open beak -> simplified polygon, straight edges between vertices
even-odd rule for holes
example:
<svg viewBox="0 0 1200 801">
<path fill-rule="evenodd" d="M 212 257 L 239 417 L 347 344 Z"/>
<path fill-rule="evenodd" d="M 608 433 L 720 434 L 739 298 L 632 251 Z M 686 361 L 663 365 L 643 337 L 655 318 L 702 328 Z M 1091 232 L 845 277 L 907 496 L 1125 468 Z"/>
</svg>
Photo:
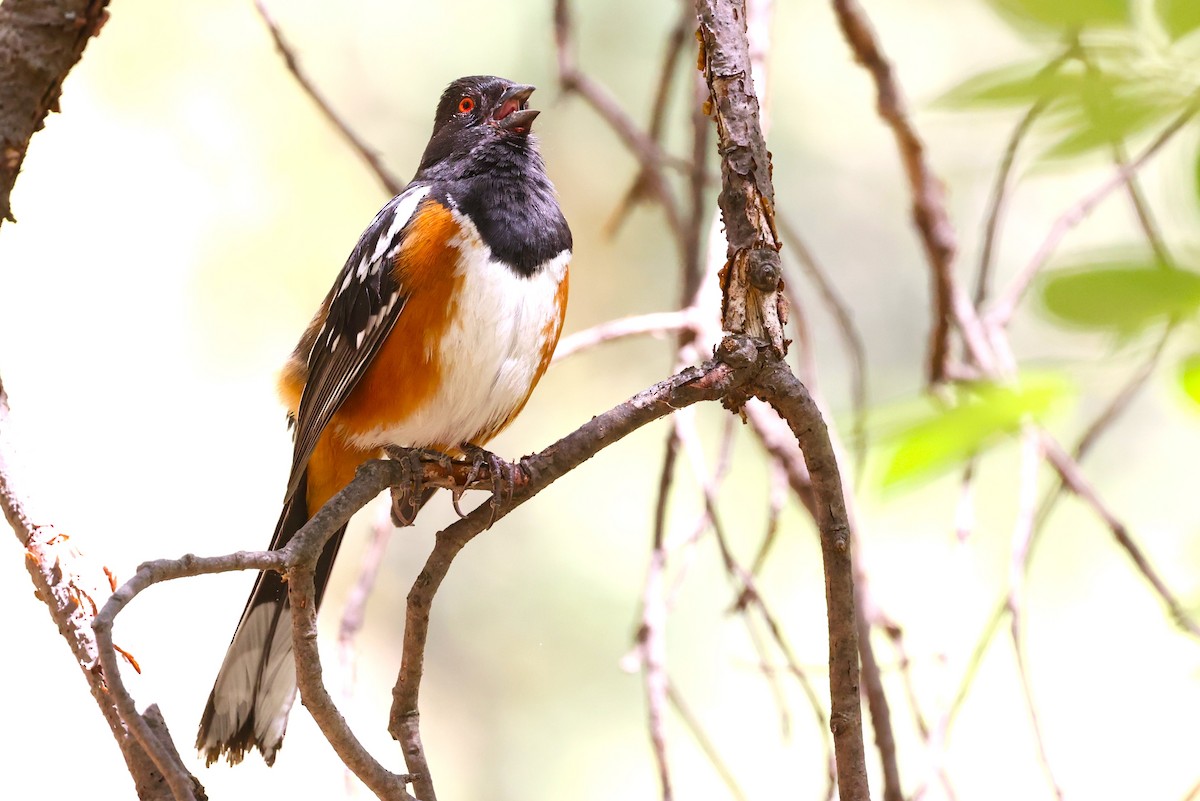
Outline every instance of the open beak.
<svg viewBox="0 0 1200 801">
<path fill-rule="evenodd" d="M 504 131 L 523 134 L 530 131 L 533 120 L 540 114 L 539 110 L 527 108 L 528 100 L 536 88 L 529 85 L 518 85 L 512 87 L 504 94 L 491 118 L 491 122 Z"/>
</svg>

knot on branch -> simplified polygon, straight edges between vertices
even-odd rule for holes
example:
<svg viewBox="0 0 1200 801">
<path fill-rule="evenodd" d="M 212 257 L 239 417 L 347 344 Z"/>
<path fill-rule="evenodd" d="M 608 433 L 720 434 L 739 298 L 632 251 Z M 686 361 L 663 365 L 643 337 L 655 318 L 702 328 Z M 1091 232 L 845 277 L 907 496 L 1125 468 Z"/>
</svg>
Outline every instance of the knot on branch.
<svg viewBox="0 0 1200 801">
<path fill-rule="evenodd" d="M 765 338 L 780 356 L 787 353 L 783 330 L 787 317 L 787 303 L 783 297 L 778 252 L 781 246 L 775 221 L 770 157 L 760 123 L 760 108 L 753 83 L 744 10 L 732 5 L 699 7 L 699 65 L 710 93 L 705 109 L 715 119 L 722 174 L 722 189 L 718 199 L 728 243 L 728 260 L 721 274 L 723 325 L 727 331 Z"/>
<path fill-rule="evenodd" d="M 746 255 L 747 263 L 747 277 L 751 286 L 760 291 L 766 293 L 774 292 L 780 289 L 782 268 L 778 250 L 767 247 L 757 247 L 750 250 Z"/>
<path fill-rule="evenodd" d="M 723 328 L 733 333 L 742 333 L 769 340 L 778 355 L 785 355 L 789 342 L 784 338 L 783 329 L 787 322 L 789 309 L 783 290 L 782 270 L 777 245 L 770 245 L 761 240 L 752 246 L 735 250 L 720 275 L 723 294 Z"/>
<path fill-rule="evenodd" d="M 759 352 L 766 344 L 747 336 L 731 335 L 725 337 L 714 349 L 714 357 L 720 361 L 737 370 L 751 366 L 759 360 Z"/>
</svg>

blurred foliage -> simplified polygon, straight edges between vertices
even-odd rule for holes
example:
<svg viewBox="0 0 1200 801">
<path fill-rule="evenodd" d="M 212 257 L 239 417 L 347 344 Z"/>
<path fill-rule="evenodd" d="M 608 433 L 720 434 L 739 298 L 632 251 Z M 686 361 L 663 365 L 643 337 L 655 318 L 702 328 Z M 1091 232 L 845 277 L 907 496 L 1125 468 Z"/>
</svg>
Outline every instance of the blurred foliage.
<svg viewBox="0 0 1200 801">
<path fill-rule="evenodd" d="M 1156 13 L 1164 28 L 1173 39 L 1180 39 L 1200 28 L 1200 4 L 1192 0 L 1156 0 L 1155 5 Z"/>
<path fill-rule="evenodd" d="M 1200 307 L 1200 274 L 1185 269 L 1167 269 L 1162 263 L 1151 260 L 1107 260 L 1097 259 L 1077 267 L 1060 269 L 1047 274 L 1042 282 L 1041 295 L 1045 309 L 1052 318 L 1068 326 L 1115 333 L 1129 338 L 1156 323 L 1174 318 L 1193 315 Z"/>
<path fill-rule="evenodd" d="M 1063 376 L 1055 373 L 1026 374 L 1011 384 L 1001 385 L 990 383 L 962 384 L 955 386 L 956 402 L 915 414 L 900 412 L 899 416 L 910 418 L 902 422 L 894 422 L 881 431 L 880 438 L 891 451 L 883 477 L 885 486 L 893 486 L 933 476 L 955 467 L 1017 431 L 1026 420 L 1040 421 L 1072 393 L 1072 386 Z"/>
<path fill-rule="evenodd" d="M 1192 354 L 1182 362 L 1180 372 L 1180 384 L 1185 393 L 1194 402 L 1200 405 L 1200 354 Z"/>
<path fill-rule="evenodd" d="M 1146 15 L 1130 0 L 986 0 L 991 7 L 1039 50 L 1042 57 L 994 67 L 970 76 L 942 94 L 936 106 L 962 112 L 998 109 L 1024 110 L 1042 144 L 1037 161 L 1042 170 L 1068 170 L 1082 157 L 1105 156 L 1118 165 L 1130 160 L 1125 148 L 1176 136 L 1185 127 L 1194 127 L 1200 100 L 1200 5 L 1197 0 L 1156 0 Z M 1048 271 L 1039 280 L 1041 311 L 1052 324 L 1064 329 L 1113 334 L 1125 344 L 1153 328 L 1195 317 L 1200 308 L 1200 262 L 1171 262 L 1146 229 L 1144 242 L 1094 251 Z M 1010 387 L 971 388 L 940 410 L 886 438 L 892 449 L 882 480 L 886 486 L 928 476 L 967 461 L 1019 427 L 1022 420 L 1035 419 L 1067 394 L 1065 373 L 1042 377 L 1031 386 L 1028 377 Z M 1195 356 L 1178 368 L 1187 396 L 1200 405 L 1200 375 Z M 1200 202 L 1200 155 L 1197 151 L 1194 193 Z M 1147 251 L 1147 243 L 1157 256 L 1116 256 L 1114 252 Z"/>
<path fill-rule="evenodd" d="M 1120 26 L 1128 23 L 1130 16 L 1130 0 L 989 0 L 990 4 L 1006 19 L 1019 28 L 1046 29 L 1052 31 L 1086 25 L 1111 25 Z"/>
</svg>

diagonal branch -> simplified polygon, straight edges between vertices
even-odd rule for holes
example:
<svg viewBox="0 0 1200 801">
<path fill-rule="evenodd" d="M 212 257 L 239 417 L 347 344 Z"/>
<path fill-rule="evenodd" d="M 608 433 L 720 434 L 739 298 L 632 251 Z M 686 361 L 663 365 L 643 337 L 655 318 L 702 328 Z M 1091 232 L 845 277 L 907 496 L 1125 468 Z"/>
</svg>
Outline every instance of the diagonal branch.
<svg viewBox="0 0 1200 801">
<path fill-rule="evenodd" d="M 172 798 L 171 788 L 189 792 L 194 788 L 198 797 L 203 797 L 203 788 L 189 775 L 179 759 L 162 749 L 162 738 L 148 728 L 144 729 L 145 739 L 129 726 L 111 685 L 115 672 L 102 666 L 102 643 L 96 626 L 97 600 L 111 591 L 111 576 L 94 565 L 76 547 L 69 536 L 52 525 L 36 521 L 17 483 L 14 452 L 8 430 L 9 407 L 3 384 L 0 380 L 0 507 L 24 548 L 26 565 L 33 583 L 36 596 L 46 604 L 60 632 L 69 645 L 93 696 L 123 755 L 140 799 Z"/>
<path fill-rule="evenodd" d="M 715 359 L 702 366 L 689 368 L 590 421 L 533 457 L 527 457 L 514 465 L 514 479 L 511 498 L 497 506 L 485 503 L 437 535 L 436 542 L 408 596 L 401 668 L 394 690 L 389 730 L 401 744 L 410 770 L 414 775 L 414 790 L 421 801 L 434 801 L 436 796 L 420 736 L 419 692 L 432 602 L 456 555 L 468 542 L 496 521 L 604 448 L 646 424 L 696 402 L 721 399 L 750 386 L 765 365 L 774 361 L 747 338 L 729 338 L 721 343 Z M 485 470 L 479 478 L 485 483 L 491 480 Z"/>
<path fill-rule="evenodd" d="M 333 108 L 300 67 L 294 51 L 290 45 L 283 37 L 281 30 L 270 14 L 263 0 L 255 0 L 256 11 L 266 26 L 276 48 L 282 57 L 287 68 L 306 95 L 315 103 L 320 111 L 364 162 L 388 194 L 393 196 L 403 191 L 404 183 L 388 170 L 377 153 L 358 136 Z"/>
<path fill-rule="evenodd" d="M 1128 184 L 1144 166 L 1200 112 L 1200 93 L 1177 117 L 1167 124 L 1135 159 L 1120 164 L 1110 177 L 1099 187 L 1065 211 L 1057 218 L 1033 257 L 1014 278 L 987 313 L 987 321 L 990 328 L 999 329 L 1007 325 L 1033 280 L 1049 260 L 1067 234 L 1087 217 L 1116 190 Z"/>
<path fill-rule="evenodd" d="M 931 333 L 928 360 L 928 379 L 935 383 L 945 380 L 950 357 L 949 346 L 951 327 L 956 315 L 963 312 L 953 303 L 956 286 L 953 265 L 957 247 L 955 230 L 946 210 L 943 186 L 928 164 L 923 143 L 910 121 L 904 97 L 867 16 L 856 0 L 834 0 L 833 5 L 840 27 L 857 60 L 871 75 L 876 87 L 878 112 L 895 137 L 909 185 L 914 221 L 932 271 L 934 314 L 934 327 Z"/>
</svg>

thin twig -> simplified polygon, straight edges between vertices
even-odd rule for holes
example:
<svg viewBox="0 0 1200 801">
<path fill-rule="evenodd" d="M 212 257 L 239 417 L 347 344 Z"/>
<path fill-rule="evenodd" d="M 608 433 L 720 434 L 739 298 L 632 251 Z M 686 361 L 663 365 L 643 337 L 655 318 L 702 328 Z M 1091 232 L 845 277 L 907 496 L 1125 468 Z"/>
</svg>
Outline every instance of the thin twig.
<svg viewBox="0 0 1200 801">
<path fill-rule="evenodd" d="M 792 732 L 791 716 L 782 684 L 779 675 L 780 671 L 774 667 L 763 638 L 755 626 L 753 617 L 743 613 L 742 617 L 747 635 L 756 654 L 757 666 L 767 683 L 779 715 L 781 737 L 786 742 L 790 740 Z M 832 754 L 832 745 L 827 728 L 823 711 L 818 705 L 816 713 L 818 732 L 825 747 L 825 758 Z"/>
<path fill-rule="evenodd" d="M 1171 269 L 1175 268 L 1175 262 L 1166 244 L 1165 239 L 1155 220 L 1136 174 L 1131 174 L 1125 186 L 1139 224 L 1160 268 Z M 1124 143 L 1118 142 L 1113 144 L 1113 160 L 1118 168 L 1125 168 L 1128 164 L 1129 160 Z"/>
<path fill-rule="evenodd" d="M 578 94 L 592 107 L 618 136 L 626 147 L 637 159 L 645 177 L 645 185 L 662 207 L 671 230 L 682 250 L 683 230 L 677 201 L 663 172 L 663 167 L 669 165 L 685 171 L 692 167 L 687 162 L 668 156 L 652 137 L 640 129 L 606 88 L 579 69 L 575 61 L 572 18 L 569 0 L 555 0 L 554 15 L 556 51 L 560 86 L 564 92 Z"/>
<path fill-rule="evenodd" d="M 1175 327 L 1174 322 L 1165 327 L 1160 338 L 1145 361 L 1132 373 L 1117 393 L 1085 430 L 1072 451 L 1074 460 L 1080 461 L 1084 458 L 1099 439 L 1125 412 L 1153 374 L 1163 355 L 1169 338 Z"/>
<path fill-rule="evenodd" d="M 671 90 L 678 75 L 678 61 L 695 23 L 689 0 L 681 0 L 679 17 L 668 36 L 656 91 L 652 103 L 650 120 L 646 136 L 661 148 Z M 646 166 L 642 165 L 606 227 L 611 234 L 618 229 L 634 206 L 648 194 L 648 188 L 655 180 Z M 687 235 L 681 230 L 681 236 Z"/>
<path fill-rule="evenodd" d="M 664 589 L 666 562 L 666 551 L 661 542 L 656 542 L 650 557 L 642 597 L 642 622 L 637 637 L 647 709 L 647 725 L 660 785 L 660 796 L 663 801 L 672 801 L 673 793 L 668 760 L 665 726 L 665 710 L 668 698 L 669 679 L 666 666 L 666 603 Z"/>
<path fill-rule="evenodd" d="M 364 624 L 366 605 L 372 593 L 386 554 L 387 545 L 394 530 L 390 516 L 390 505 L 381 505 L 371 531 L 371 535 L 359 566 L 357 578 L 347 597 L 338 629 L 338 651 L 343 685 L 341 691 L 343 702 L 348 702 L 354 696 L 357 679 L 357 652 L 356 639 Z M 347 768 L 345 772 L 345 779 L 347 796 L 352 795 L 358 786 L 351 771 Z"/>
<path fill-rule="evenodd" d="M 998 329 L 1005 327 L 1034 279 L 1051 257 L 1067 234 L 1088 216 L 1116 190 L 1127 184 L 1170 140 L 1200 112 L 1200 94 L 1179 115 L 1167 125 L 1136 158 L 1117 168 L 1103 184 L 1066 210 L 1057 218 L 1032 258 L 1013 279 L 986 314 L 986 322 L 989 328 Z"/>
<path fill-rule="evenodd" d="M 856 0 L 833 0 L 833 7 L 843 34 L 859 63 L 870 73 L 876 88 L 878 112 L 895 137 L 908 181 L 913 207 L 913 218 L 930 265 L 933 282 L 934 327 L 931 333 L 928 358 L 928 376 L 931 384 L 945 380 L 950 355 L 949 341 L 952 323 L 961 312 L 954 305 L 955 280 L 953 263 L 957 246 L 954 228 L 946 211 L 943 186 L 928 164 L 923 143 L 910 121 L 903 95 L 867 16 Z"/>
<path fill-rule="evenodd" d="M 1174 268 L 1174 263 L 1163 238 L 1155 222 L 1136 175 L 1132 174 L 1124 184 L 1140 227 L 1161 268 L 1170 269 Z M 1102 76 L 1087 49 L 1079 46 L 1077 39 L 1072 51 L 1083 64 L 1090 79 L 1099 80 Z M 1115 135 L 1110 145 L 1114 164 L 1120 169 L 1127 167 L 1129 161 L 1124 138 Z M 1105 112 L 1097 106 L 1097 100 L 1090 92 L 1083 92 L 1083 99 L 1089 114 L 1097 117 Z M 1111 92 L 1106 91 L 1106 100 L 1112 100 Z"/>
<path fill-rule="evenodd" d="M 768 509 L 765 533 L 751 562 L 750 575 L 757 577 L 761 572 L 778 535 L 780 518 L 787 497 L 788 483 L 787 472 L 777 460 L 772 460 L 768 465 Z"/>
<path fill-rule="evenodd" d="M 660 336 L 693 330 L 697 327 L 699 310 L 689 307 L 678 311 L 657 312 L 610 320 L 571 334 L 561 339 L 553 357 L 553 363 L 557 363 L 579 353 L 599 345 L 635 336 L 644 335 Z"/>
<path fill-rule="evenodd" d="M 266 26 L 276 48 L 282 57 L 286 67 L 306 95 L 313 101 L 324 116 L 359 156 L 389 195 L 395 195 L 402 191 L 405 184 L 387 169 L 377 153 L 363 141 L 333 108 L 300 67 L 294 51 L 284 38 L 279 27 L 271 16 L 263 0 L 255 0 L 255 9 Z"/>
<path fill-rule="evenodd" d="M 1005 148 L 989 200 L 974 293 L 974 304 L 977 310 L 982 307 L 990 288 L 991 269 L 995 251 L 995 240 L 1005 203 L 1012 188 L 1009 180 L 1018 150 L 1035 122 L 1047 108 L 1053 98 L 1044 95 L 1033 103 L 1015 127 Z M 1079 53 L 1078 40 L 1072 40 L 1064 50 L 1037 73 L 1037 79 L 1048 79 L 1057 73 L 1068 60 Z"/>
<path fill-rule="evenodd" d="M 861 601 L 858 605 L 858 628 L 863 686 L 869 715 L 874 724 L 875 741 L 883 771 L 883 798 L 887 801 L 903 801 L 904 795 L 899 774 L 895 740 L 890 723 L 890 710 L 878 662 L 870 642 L 871 626 L 863 612 Z M 861 572 L 858 585 L 860 600 L 862 596 Z"/>
<path fill-rule="evenodd" d="M 1052 768 L 1033 693 L 1022 641 L 1021 626 L 1023 619 L 1023 588 L 1025 583 L 1030 543 L 1033 535 L 1037 490 L 1037 475 L 1043 458 L 1037 430 L 1028 423 L 1021 434 L 1022 451 L 1019 495 L 1011 551 L 1008 606 L 1012 644 L 1023 695 L 1028 713 L 1040 764 L 1056 798 L 1063 799 L 1063 792 Z"/>
<path fill-rule="evenodd" d="M 1048 461 L 1058 473 L 1065 486 L 1091 508 L 1107 527 L 1119 546 L 1124 550 L 1137 569 L 1159 596 L 1175 623 L 1194 637 L 1200 638 L 1200 627 L 1166 585 L 1140 548 L 1134 541 L 1127 528 L 1105 505 L 1084 477 L 1078 465 L 1051 436 L 1044 433 L 1040 439 Z"/>
<path fill-rule="evenodd" d="M 1036 120 L 1046 108 L 1048 101 L 1040 100 L 1030 106 L 1013 130 L 1005 149 L 989 199 L 985 220 L 984 233 L 976 276 L 973 299 L 977 309 L 981 308 L 988 295 L 996 243 L 996 237 L 1007 197 L 1011 190 L 1010 178 L 1018 150 Z"/>
<path fill-rule="evenodd" d="M 674 683 L 667 683 L 667 698 L 681 720 L 692 735 L 696 742 L 734 798 L 738 801 L 747 801 L 748 798 L 723 760 L 719 750 L 706 735 L 698 720 L 684 701 Z"/>
<path fill-rule="evenodd" d="M 641 621 L 635 638 L 647 708 L 647 727 L 658 774 L 662 801 L 671 801 L 673 796 L 667 752 L 665 725 L 665 711 L 669 681 L 666 664 L 667 656 L 666 642 L 667 600 L 664 586 L 667 557 L 665 534 L 668 501 L 674 478 L 680 442 L 679 428 L 680 413 L 672 414 L 672 423 L 665 446 L 656 500 L 651 550 L 641 597 Z"/>
</svg>

